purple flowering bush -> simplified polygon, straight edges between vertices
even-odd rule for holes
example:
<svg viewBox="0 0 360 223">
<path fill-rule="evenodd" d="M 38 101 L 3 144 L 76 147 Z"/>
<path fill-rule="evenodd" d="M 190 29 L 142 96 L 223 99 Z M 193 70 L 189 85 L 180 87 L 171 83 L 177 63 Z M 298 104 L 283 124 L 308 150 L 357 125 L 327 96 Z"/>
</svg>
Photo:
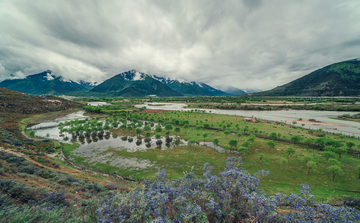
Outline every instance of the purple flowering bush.
<svg viewBox="0 0 360 223">
<path fill-rule="evenodd" d="M 279 193 L 273 196 L 269 196 L 263 191 L 259 190 L 259 179 L 270 175 L 269 171 L 259 171 L 253 176 L 241 167 L 242 161 L 241 157 L 230 157 L 227 161 L 223 171 L 218 176 L 211 174 L 213 167 L 208 163 L 204 164 L 204 179 L 200 179 L 190 172 L 183 177 L 173 181 L 168 180 L 165 170 L 160 170 L 156 175 L 156 181 L 144 181 L 145 188 L 136 188 L 133 192 L 106 198 L 100 201 L 95 212 L 99 222 L 354 222 L 360 220 L 360 216 L 356 210 L 348 206 L 337 208 L 323 203 L 315 204 L 308 184 L 301 184 L 301 193 L 285 195 Z"/>
</svg>

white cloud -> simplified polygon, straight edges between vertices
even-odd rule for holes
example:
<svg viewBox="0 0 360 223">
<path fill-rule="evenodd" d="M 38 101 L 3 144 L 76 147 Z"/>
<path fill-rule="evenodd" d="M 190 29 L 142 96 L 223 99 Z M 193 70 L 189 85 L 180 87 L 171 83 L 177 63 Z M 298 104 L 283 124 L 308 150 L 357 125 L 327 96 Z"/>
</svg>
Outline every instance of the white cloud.
<svg viewBox="0 0 360 223">
<path fill-rule="evenodd" d="M 222 2 L 197 0 L 171 1 L 150 0 L 146 1 L 55 1 L 35 0 L 30 2 L 17 0 L 2 0 L 0 6 L 0 81 L 20 71 L 25 75 L 38 73 L 48 69 L 69 79 L 92 81 L 100 82 L 120 72 L 133 69 L 173 78 L 205 82 L 214 85 L 230 85 L 240 88 L 257 88 L 268 89 L 288 82 L 323 66 L 340 61 L 359 57 L 360 43 L 360 15 L 357 10 L 360 6 L 360 2 L 355 0 L 343 1 L 330 0 L 306 1 L 294 1 L 280 0 L 266 1 L 258 0 L 226 1 Z"/>
</svg>

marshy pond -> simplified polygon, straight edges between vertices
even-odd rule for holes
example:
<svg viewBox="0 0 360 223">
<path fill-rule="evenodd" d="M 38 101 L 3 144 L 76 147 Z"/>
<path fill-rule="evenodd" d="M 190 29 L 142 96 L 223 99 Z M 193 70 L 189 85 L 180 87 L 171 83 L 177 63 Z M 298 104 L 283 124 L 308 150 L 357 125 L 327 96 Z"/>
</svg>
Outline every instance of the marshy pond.
<svg viewBox="0 0 360 223">
<path fill-rule="evenodd" d="M 42 123 L 35 125 L 27 129 L 34 130 L 36 136 L 53 139 L 63 143 L 77 143 L 79 146 L 72 151 L 69 158 L 74 161 L 81 160 L 81 164 L 92 167 L 97 166 L 102 164 L 131 171 L 141 170 L 156 171 L 161 167 L 155 164 L 157 163 L 145 158 L 129 157 L 119 155 L 119 153 L 128 153 L 145 152 L 151 150 L 157 150 L 161 151 L 174 149 L 174 148 L 188 145 L 187 141 L 176 136 L 145 137 L 144 132 L 154 130 L 156 126 L 166 127 L 160 124 L 151 122 L 137 123 L 129 121 L 124 122 L 118 121 L 116 127 L 112 125 L 110 129 L 105 130 L 102 128 L 108 124 L 105 120 L 90 119 L 84 115 L 84 112 L 76 112 L 55 120 L 52 122 Z M 142 130 L 142 134 L 136 136 L 132 136 L 124 134 L 117 134 L 115 130 L 120 129 L 122 125 L 136 127 Z M 211 142 L 200 142 L 199 145 L 207 146 L 220 153 L 226 152 L 222 147 L 218 146 Z M 80 131 L 71 128 L 82 126 Z M 90 127 L 92 126 L 102 127 L 98 129 Z M 121 132 L 126 132 L 126 128 Z M 171 165 L 177 165 L 175 162 Z"/>
</svg>

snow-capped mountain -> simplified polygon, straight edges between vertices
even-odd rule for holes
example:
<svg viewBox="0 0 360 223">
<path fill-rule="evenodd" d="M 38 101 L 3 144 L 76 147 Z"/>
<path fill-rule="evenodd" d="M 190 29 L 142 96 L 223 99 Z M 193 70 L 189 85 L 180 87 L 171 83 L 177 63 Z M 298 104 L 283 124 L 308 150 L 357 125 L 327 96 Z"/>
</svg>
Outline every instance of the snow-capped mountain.
<svg viewBox="0 0 360 223">
<path fill-rule="evenodd" d="M 4 87 L 9 89 L 31 94 L 50 94 L 59 95 L 63 94 L 80 95 L 84 96 L 88 95 L 115 96 L 146 96 L 150 95 L 165 96 L 230 96 L 233 94 L 230 94 L 201 82 L 188 81 L 157 76 L 152 74 L 148 74 L 134 70 L 123 72 L 108 79 L 101 83 L 98 83 L 93 81 L 73 80 L 61 76 L 55 75 L 52 71 L 48 70 L 41 73 L 28 76 L 24 78 L 12 79 L 7 79 L 0 83 L 0 87 Z"/>
<path fill-rule="evenodd" d="M 162 77 L 161 77 L 154 75 L 149 75 L 153 78 L 165 84 L 174 90 L 182 94 L 189 96 L 229 96 L 232 94 L 229 94 L 206 84 L 201 82 L 188 81 L 173 79 Z"/>
<path fill-rule="evenodd" d="M 95 81 L 88 81 L 81 80 L 77 81 L 73 81 L 81 85 L 88 90 L 91 90 L 92 89 L 96 86 L 100 84 L 101 83 L 99 83 Z"/>
<path fill-rule="evenodd" d="M 216 86 L 223 91 L 228 93 L 232 95 L 237 95 L 246 94 L 246 91 L 229 85 L 218 85 L 220 86 Z"/>
<path fill-rule="evenodd" d="M 8 79 L 0 82 L 0 87 L 9 88 L 7 89 L 18 91 L 25 93 L 41 95 L 47 94 L 60 95 L 78 91 L 85 91 L 86 89 L 81 85 L 73 81 L 63 77 L 54 75 L 52 71 L 48 70 L 41 73 L 30 75 L 24 78 L 20 79 Z"/>
<path fill-rule="evenodd" d="M 179 92 L 175 91 L 166 85 L 156 79 L 152 78 L 147 74 L 134 70 L 129 70 L 131 71 L 124 72 L 114 76 L 95 87 L 90 91 L 96 93 L 94 92 L 105 94 L 111 96 L 138 96 L 138 97 L 151 95 L 162 96 L 183 96 Z"/>
</svg>

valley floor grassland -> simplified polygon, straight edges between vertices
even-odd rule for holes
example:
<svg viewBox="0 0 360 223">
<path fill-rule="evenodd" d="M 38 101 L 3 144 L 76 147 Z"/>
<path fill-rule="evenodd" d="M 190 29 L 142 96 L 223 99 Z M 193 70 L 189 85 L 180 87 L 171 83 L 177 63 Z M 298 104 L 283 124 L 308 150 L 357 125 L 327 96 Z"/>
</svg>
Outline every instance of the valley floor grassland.
<svg viewBox="0 0 360 223">
<path fill-rule="evenodd" d="M 267 145 L 268 139 L 257 138 L 249 146 L 249 152 L 244 155 L 237 155 L 228 153 L 222 154 L 216 152 L 212 149 L 202 146 L 180 146 L 171 150 L 162 151 L 158 149 L 153 149 L 142 152 L 129 152 L 115 148 L 109 148 L 101 154 L 111 153 L 126 158 L 137 158 L 147 160 L 155 163 L 154 167 L 167 169 L 166 173 L 173 179 L 183 175 L 185 171 L 193 171 L 197 176 L 202 177 L 202 166 L 206 161 L 215 167 L 215 173 L 222 170 L 227 157 L 241 156 L 244 162 L 243 167 L 252 174 L 260 170 L 270 170 L 270 176 L 261 180 L 260 187 L 270 194 L 278 192 L 287 193 L 300 191 L 300 183 L 308 183 L 313 189 L 316 201 L 331 202 L 344 196 L 350 196 L 360 198 L 359 179 L 359 174 L 356 170 L 356 166 L 360 164 L 360 160 L 358 156 L 347 154 L 342 154 L 340 166 L 345 175 L 337 175 L 332 182 L 332 173 L 327 170 L 330 165 L 322 155 L 323 151 L 296 144 L 277 141 L 275 148 L 271 148 Z M 358 150 L 360 140 L 327 134 L 320 132 L 314 132 L 272 122 L 262 121 L 257 123 L 245 122 L 242 117 L 204 113 L 166 112 L 157 111 L 157 113 L 147 114 L 150 118 L 154 118 L 156 123 L 158 119 L 171 123 L 173 119 L 188 120 L 190 125 L 194 126 L 198 125 L 202 126 L 206 123 L 219 130 L 197 129 L 193 127 L 185 129 L 181 125 L 173 127 L 180 127 L 179 134 L 171 130 L 171 135 L 176 135 L 186 140 L 205 141 L 211 141 L 215 138 L 219 139 L 219 145 L 229 149 L 236 149 L 249 139 L 248 135 L 240 137 L 234 134 L 225 135 L 220 125 L 231 125 L 224 129 L 243 133 L 245 128 L 247 133 L 259 133 L 268 135 L 273 132 L 280 133 L 282 138 L 289 139 L 294 135 L 300 135 L 303 139 L 307 138 L 318 139 L 318 135 L 325 139 L 341 140 L 345 147 L 345 142 L 352 142 L 356 145 L 352 149 Z M 115 171 L 120 175 L 134 179 L 154 179 L 156 169 L 131 170 L 118 168 L 107 163 L 90 164 L 95 169 L 110 172 Z M 81 164 L 90 166 L 84 158 L 73 156 L 72 151 L 77 147 L 73 145 L 68 145 L 64 147 L 64 152 Z M 309 176 L 305 156 L 310 155 L 317 164 L 316 168 L 311 169 Z M 129 135 L 136 136 L 134 131 L 116 129 L 111 131 L 121 135 Z M 238 140 L 238 145 L 234 148 L 230 148 L 228 143 L 230 139 Z M 288 157 L 285 150 L 292 146 L 297 152 Z M 259 154 L 264 154 L 264 158 L 260 161 Z M 159 133 L 164 136 L 166 129 Z M 152 137 L 157 132 L 151 131 Z M 237 130 L 236 124 L 239 124 L 239 130 Z M 284 159 L 288 160 L 283 164 Z"/>
</svg>

